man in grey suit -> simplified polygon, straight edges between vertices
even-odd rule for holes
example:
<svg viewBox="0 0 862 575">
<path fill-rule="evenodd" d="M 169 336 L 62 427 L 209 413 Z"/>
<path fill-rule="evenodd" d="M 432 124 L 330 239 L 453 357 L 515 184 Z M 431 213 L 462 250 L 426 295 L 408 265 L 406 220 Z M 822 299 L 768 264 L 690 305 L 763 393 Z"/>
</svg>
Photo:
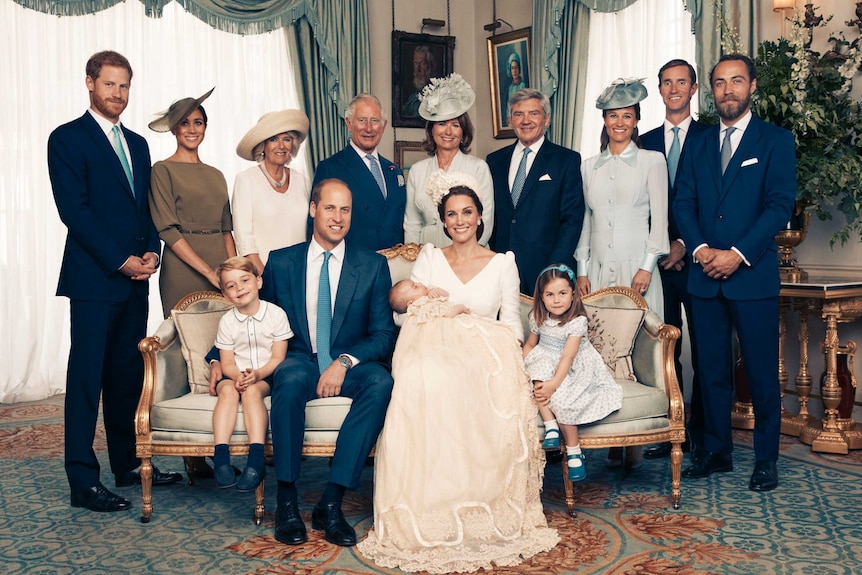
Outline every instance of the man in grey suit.
<svg viewBox="0 0 862 575">
<path fill-rule="evenodd" d="M 487 161 L 493 179 L 495 208 L 494 229 L 488 245 L 496 252 L 514 252 L 521 281 L 520 292 L 532 295 L 537 277 L 543 268 L 554 263 L 564 264 L 574 269 L 574 254 L 580 235 L 585 212 L 580 163 L 581 159 L 578 153 L 546 140 L 545 132 L 550 123 L 550 102 L 541 91 L 525 88 L 514 93 L 508 102 L 509 122 L 518 138 L 517 142 L 488 155 Z"/>
<path fill-rule="evenodd" d="M 388 264 L 383 256 L 345 240 L 351 227 L 352 195 L 345 182 L 330 178 L 314 185 L 309 213 L 313 219 L 313 233 L 311 241 L 271 252 L 264 270 L 261 298 L 280 306 L 286 312 L 295 336 L 289 341 L 287 356 L 273 374 L 271 422 L 276 471 L 278 482 L 275 538 L 284 544 L 297 545 L 307 541 L 306 528 L 300 516 L 295 482 L 298 478 L 304 434 L 306 402 L 319 397 L 345 396 L 353 399 L 349 412 L 340 429 L 326 487 L 312 514 L 312 528 L 324 531 L 326 540 L 337 545 L 351 546 L 356 544 L 356 533 L 342 515 L 341 502 L 345 489 L 356 489 L 365 462 L 382 428 L 393 385 L 387 363 L 394 347 L 395 329 L 388 299 L 391 282 Z"/>
<path fill-rule="evenodd" d="M 150 216 L 148 198 L 150 175 L 150 154 L 145 139 L 120 124 L 119 116 L 127 106 L 132 75 L 128 59 L 111 50 L 94 54 L 86 64 L 86 81 L 91 107 L 81 117 L 55 129 L 48 140 L 48 166 L 57 210 L 68 231 L 57 293 L 70 299 L 71 337 L 65 406 L 65 467 L 71 491 L 71 505 L 99 512 L 130 510 L 130 502 L 106 489 L 100 480 L 100 468 L 93 446 L 101 395 L 109 459 L 117 488 L 141 483 L 135 449 L 134 414 L 142 388 L 143 362 L 136 345 L 145 336 L 148 311 L 148 280 L 158 266 L 159 239 Z M 180 482 L 180 474 L 162 473 L 153 468 L 153 486 Z"/>
<path fill-rule="evenodd" d="M 683 477 L 698 478 L 733 470 L 733 443 L 730 419 L 733 398 L 732 369 L 732 330 L 738 334 L 755 414 L 754 443 L 755 466 L 748 487 L 754 491 L 770 491 L 778 486 L 777 466 L 781 413 L 778 373 L 778 299 L 780 284 L 775 236 L 789 221 L 796 198 L 796 160 L 793 133 L 753 117 L 749 102 L 757 86 L 755 65 L 749 57 L 738 54 L 723 55 L 709 74 L 720 123 L 691 138 L 680 168 L 677 196 L 673 207 L 678 227 L 694 261 L 688 284 L 691 295 L 704 411 L 704 454 L 683 471 Z"/>
<path fill-rule="evenodd" d="M 674 59 L 665 64 L 659 71 L 659 90 L 666 108 L 666 114 L 664 124 L 647 132 L 641 138 L 642 148 L 662 152 L 667 159 L 669 175 L 669 190 L 668 207 L 672 206 L 676 195 L 676 178 L 680 160 L 686 148 L 685 143 L 688 137 L 707 129 L 707 125 L 695 121 L 691 115 L 691 100 L 698 88 L 695 69 L 686 60 Z M 694 458 L 698 453 L 698 448 L 702 445 L 703 425 L 703 412 L 697 368 L 697 355 L 690 298 L 687 286 L 690 260 L 671 209 L 668 215 L 670 246 L 670 253 L 659 261 L 663 292 L 665 322 L 682 329 L 683 309 L 686 315 L 691 351 L 691 362 L 693 372 L 689 413 L 686 424 L 687 436 L 683 451 L 691 450 Z M 671 449 L 670 443 L 664 443 L 644 449 L 644 456 L 648 458 L 668 457 Z M 677 379 L 682 383 L 681 345 L 676 345 L 674 355 Z"/>
</svg>

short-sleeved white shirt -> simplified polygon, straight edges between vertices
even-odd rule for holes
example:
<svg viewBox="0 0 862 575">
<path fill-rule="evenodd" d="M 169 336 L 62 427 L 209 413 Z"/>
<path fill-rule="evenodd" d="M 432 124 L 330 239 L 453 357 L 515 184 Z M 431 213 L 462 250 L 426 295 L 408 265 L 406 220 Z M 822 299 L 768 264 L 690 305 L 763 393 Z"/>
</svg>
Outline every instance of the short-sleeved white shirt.
<svg viewBox="0 0 862 575">
<path fill-rule="evenodd" d="M 285 312 L 279 307 L 271 303 L 261 300 L 258 312 L 253 316 L 246 316 L 234 308 L 223 315 L 220 321 L 215 344 L 218 349 L 234 351 L 236 367 L 243 372 L 246 368 L 258 369 L 270 361 L 273 342 L 289 340 L 294 335 Z"/>
</svg>

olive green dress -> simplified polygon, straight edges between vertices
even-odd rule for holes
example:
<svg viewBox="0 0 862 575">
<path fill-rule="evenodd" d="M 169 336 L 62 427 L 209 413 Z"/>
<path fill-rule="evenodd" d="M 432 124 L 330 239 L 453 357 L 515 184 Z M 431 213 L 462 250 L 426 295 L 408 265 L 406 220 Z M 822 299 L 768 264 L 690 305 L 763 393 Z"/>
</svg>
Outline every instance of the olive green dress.
<svg viewBox="0 0 862 575">
<path fill-rule="evenodd" d="M 233 226 L 226 180 L 220 171 L 210 165 L 164 161 L 154 163 L 151 174 L 150 205 L 151 215 L 159 234 L 165 245 L 162 256 L 159 283 L 164 316 L 168 317 L 175 304 L 188 294 L 196 291 L 216 289 L 209 281 L 180 259 L 169 247 L 184 237 L 198 255 L 214 269 L 228 257 L 223 234 L 232 232 Z"/>
</svg>

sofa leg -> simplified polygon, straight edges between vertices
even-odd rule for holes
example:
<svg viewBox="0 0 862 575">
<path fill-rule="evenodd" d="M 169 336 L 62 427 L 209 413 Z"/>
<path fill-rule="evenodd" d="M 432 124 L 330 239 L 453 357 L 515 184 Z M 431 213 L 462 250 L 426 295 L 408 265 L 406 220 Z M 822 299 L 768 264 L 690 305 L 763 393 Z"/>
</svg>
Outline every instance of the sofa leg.
<svg viewBox="0 0 862 575">
<path fill-rule="evenodd" d="M 255 491 L 255 506 L 253 520 L 256 526 L 261 526 L 265 511 L 264 504 L 264 498 L 265 480 L 262 480 Z"/>
<path fill-rule="evenodd" d="M 150 457 L 145 457 L 141 459 L 140 473 L 142 492 L 142 515 L 140 519 L 142 523 L 148 523 L 152 514 L 153 509 L 152 500 L 152 476 L 153 470 Z"/>
<path fill-rule="evenodd" d="M 683 456 L 680 442 L 676 442 L 672 444 L 671 454 L 672 488 L 671 498 L 673 509 L 677 510 L 680 509 L 681 493 L 681 471 Z"/>
<path fill-rule="evenodd" d="M 573 483 L 568 476 L 568 463 L 565 450 L 565 444 L 560 448 L 563 455 L 561 459 L 562 475 L 564 486 L 566 505 L 568 514 L 574 519 L 576 516 Z"/>
</svg>

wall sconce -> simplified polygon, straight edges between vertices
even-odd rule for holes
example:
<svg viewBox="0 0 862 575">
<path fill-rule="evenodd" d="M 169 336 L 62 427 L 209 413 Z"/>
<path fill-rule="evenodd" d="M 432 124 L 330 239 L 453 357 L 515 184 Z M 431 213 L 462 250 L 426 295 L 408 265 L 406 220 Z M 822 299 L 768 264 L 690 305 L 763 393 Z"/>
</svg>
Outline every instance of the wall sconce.
<svg viewBox="0 0 862 575">
<path fill-rule="evenodd" d="M 788 12 L 795 9 L 795 0 L 773 0 L 773 11 L 781 13 L 782 23 L 782 37 L 786 37 L 786 23 L 788 16 Z"/>
</svg>

